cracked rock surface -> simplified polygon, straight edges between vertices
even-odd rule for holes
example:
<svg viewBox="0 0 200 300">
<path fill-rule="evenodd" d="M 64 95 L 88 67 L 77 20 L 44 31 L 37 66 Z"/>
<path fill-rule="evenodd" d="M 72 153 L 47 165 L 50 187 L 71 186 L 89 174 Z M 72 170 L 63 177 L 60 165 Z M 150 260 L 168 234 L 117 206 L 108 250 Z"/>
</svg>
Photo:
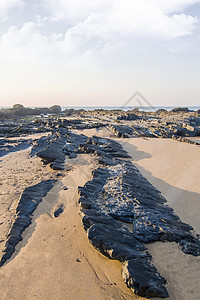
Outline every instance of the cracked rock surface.
<svg viewBox="0 0 200 300">
<path fill-rule="evenodd" d="M 147 297 L 167 297 L 168 295 L 165 285 L 166 281 L 158 273 L 156 269 L 151 263 L 151 256 L 146 249 L 145 244 L 157 241 L 165 241 L 178 243 L 184 253 L 196 256 L 200 255 L 200 241 L 191 234 L 192 227 L 182 222 L 178 216 L 174 213 L 173 209 L 166 205 L 166 201 L 159 191 L 155 188 L 144 178 L 136 167 L 131 162 L 126 159 L 120 159 L 126 157 L 126 153 L 117 142 L 111 140 L 94 137 L 94 139 L 90 138 L 81 150 L 87 153 L 93 153 L 105 162 L 103 166 L 93 171 L 93 179 L 86 184 L 83 188 L 79 187 L 82 222 L 85 230 L 92 245 L 102 253 L 111 258 L 117 259 L 123 263 L 123 278 L 129 287 L 133 289 L 136 294 Z"/>
</svg>

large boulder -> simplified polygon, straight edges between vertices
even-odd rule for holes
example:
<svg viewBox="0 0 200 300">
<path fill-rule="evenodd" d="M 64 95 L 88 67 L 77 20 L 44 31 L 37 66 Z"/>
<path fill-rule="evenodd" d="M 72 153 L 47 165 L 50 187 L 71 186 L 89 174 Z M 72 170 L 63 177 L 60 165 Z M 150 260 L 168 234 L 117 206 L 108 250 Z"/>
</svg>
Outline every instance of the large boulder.
<svg viewBox="0 0 200 300">
<path fill-rule="evenodd" d="M 60 106 L 59 105 L 55 105 L 53 107 L 52 105 L 49 109 L 49 112 L 53 114 L 57 114 L 61 113 L 61 109 L 62 110 Z"/>
<path fill-rule="evenodd" d="M 13 109 L 18 110 L 24 109 L 24 106 L 20 104 L 14 104 L 13 107 Z"/>
<path fill-rule="evenodd" d="M 178 107 L 171 110 L 171 112 L 173 112 L 177 113 L 182 112 L 186 113 L 190 111 L 187 107 Z"/>
<path fill-rule="evenodd" d="M 157 111 L 156 109 L 156 114 L 162 114 L 167 113 L 169 112 L 165 109 L 158 109 Z"/>
<path fill-rule="evenodd" d="M 11 110 L 11 114 L 15 115 L 16 116 L 26 116 L 28 114 L 27 110 L 23 105 L 19 104 L 14 104 L 12 109 Z"/>
</svg>

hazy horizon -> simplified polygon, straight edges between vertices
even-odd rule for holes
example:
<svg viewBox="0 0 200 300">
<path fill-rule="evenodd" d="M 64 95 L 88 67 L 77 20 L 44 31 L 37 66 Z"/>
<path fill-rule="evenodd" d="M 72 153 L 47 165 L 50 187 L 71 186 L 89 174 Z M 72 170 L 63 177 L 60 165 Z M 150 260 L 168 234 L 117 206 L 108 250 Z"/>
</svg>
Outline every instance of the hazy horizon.
<svg viewBox="0 0 200 300">
<path fill-rule="evenodd" d="M 200 0 L 176 0 L 172 1 L 156 0 L 106 0 L 76 0 L 72 2 L 68 0 L 35 0 L 26 1 L 22 0 L 0 0 L 0 106 L 11 106 L 17 102 L 26 106 L 49 106 L 55 104 L 63 106 L 116 106 L 122 106 L 134 92 L 140 91 L 152 106 L 199 106 L 200 80 Z M 132 107 L 138 103 L 131 103 Z"/>
</svg>

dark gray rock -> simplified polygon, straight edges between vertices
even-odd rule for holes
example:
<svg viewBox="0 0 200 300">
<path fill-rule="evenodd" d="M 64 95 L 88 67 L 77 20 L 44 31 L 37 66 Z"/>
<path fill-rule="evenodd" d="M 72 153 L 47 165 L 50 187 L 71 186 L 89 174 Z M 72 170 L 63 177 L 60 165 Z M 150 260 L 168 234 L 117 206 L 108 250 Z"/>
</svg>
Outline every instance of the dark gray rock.
<svg viewBox="0 0 200 300">
<path fill-rule="evenodd" d="M 182 112 L 186 113 L 190 111 L 189 110 L 187 107 L 177 107 L 179 108 L 175 108 L 170 111 L 173 112 L 178 113 Z"/>
<path fill-rule="evenodd" d="M 59 206 L 54 212 L 54 217 L 56 218 L 60 216 L 60 214 L 62 214 L 64 210 L 64 205 L 63 204 L 59 205 Z"/>
<path fill-rule="evenodd" d="M 66 143 L 66 139 L 62 133 L 63 132 L 59 133 L 54 133 L 50 136 L 40 138 L 33 146 L 31 151 L 30 156 L 32 156 L 36 155 L 41 158 L 44 164 L 50 164 L 50 167 L 54 170 L 64 170 L 65 154 L 63 151 L 63 149 Z"/>
<path fill-rule="evenodd" d="M 62 109 L 61 108 L 59 105 L 53 105 L 55 106 L 51 106 L 49 109 L 49 113 L 54 114 L 60 114 Z"/>
<path fill-rule="evenodd" d="M 22 233 L 31 223 L 32 218 L 32 214 L 38 205 L 42 200 L 43 196 L 44 198 L 48 192 L 53 186 L 55 180 L 49 180 L 45 181 L 42 181 L 36 185 L 26 188 L 22 194 L 19 201 L 16 211 L 16 217 L 9 232 L 3 253 L 4 253 L 2 257 L 0 263 L 0 267 L 5 263 L 7 259 L 9 259 L 14 252 L 15 251 L 15 247 L 22 238 Z"/>
<path fill-rule="evenodd" d="M 163 287 L 163 285 L 167 283 L 166 282 L 157 272 L 154 266 L 153 267 L 150 263 L 143 260 L 139 261 L 139 263 L 137 259 L 132 259 L 128 261 L 125 261 L 123 265 L 122 276 L 124 281 L 127 285 L 128 287 L 133 289 L 135 294 L 139 295 L 139 296 L 151 298 L 154 297 L 165 298 L 169 297 L 167 292 Z M 153 285 L 151 284 L 154 283 Z"/>
<path fill-rule="evenodd" d="M 137 115 L 132 113 L 126 113 L 128 114 L 123 114 L 117 117 L 117 120 L 124 120 L 131 121 L 140 119 L 141 118 Z"/>
<path fill-rule="evenodd" d="M 32 142 L 32 140 L 25 140 L 19 139 L 21 140 L 16 140 L 2 139 L 0 145 L 0 157 L 2 157 L 11 153 L 27 149 L 31 146 Z"/>
<path fill-rule="evenodd" d="M 190 234 L 192 227 L 182 222 L 179 217 L 175 215 L 173 209 L 166 205 L 166 201 L 159 191 L 152 186 L 141 174 L 137 168 L 129 161 L 118 159 L 121 155 L 120 151 L 124 151 L 116 141 L 93 137 L 86 142 L 80 149 L 88 153 L 95 153 L 107 162 L 104 166 L 93 171 L 93 179 L 87 183 L 84 187 L 79 187 L 80 198 L 79 201 L 81 209 L 82 222 L 90 241 L 95 248 L 108 257 L 119 260 L 123 263 L 123 277 L 128 286 L 132 288 L 137 295 L 148 297 L 167 297 L 167 292 L 164 286 L 166 282 L 158 273 L 154 266 L 150 263 L 151 257 L 144 244 L 159 241 L 177 242 L 184 253 L 196 256 L 200 254 L 200 241 Z M 119 157 L 114 155 L 119 152 Z"/>
</svg>

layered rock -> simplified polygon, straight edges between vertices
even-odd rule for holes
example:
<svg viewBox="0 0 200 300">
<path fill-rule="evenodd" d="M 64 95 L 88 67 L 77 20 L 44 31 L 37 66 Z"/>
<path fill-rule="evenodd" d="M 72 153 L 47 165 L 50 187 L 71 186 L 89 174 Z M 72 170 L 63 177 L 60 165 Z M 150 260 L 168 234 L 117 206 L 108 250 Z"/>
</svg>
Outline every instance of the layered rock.
<svg viewBox="0 0 200 300">
<path fill-rule="evenodd" d="M 2 265 L 11 257 L 15 250 L 16 245 L 22 240 L 22 234 L 25 229 L 30 225 L 33 217 L 33 213 L 37 207 L 40 202 L 41 202 L 43 197 L 45 197 L 48 192 L 53 186 L 55 180 L 46 180 L 48 181 L 43 181 L 33 186 L 31 186 L 25 189 L 20 197 L 18 205 L 16 209 L 16 216 L 7 237 L 7 240 L 3 251 L 3 255 L 0 262 L 0 265 Z"/>
<path fill-rule="evenodd" d="M 133 289 L 136 294 L 147 297 L 167 297 L 167 292 L 164 286 L 166 282 L 159 274 L 151 262 L 151 257 L 144 244 L 159 241 L 165 242 L 165 241 L 178 243 L 184 253 L 196 256 L 200 254 L 200 241 L 191 234 L 192 227 L 182 222 L 179 217 L 175 215 L 174 210 L 166 205 L 166 201 L 158 190 L 153 187 L 141 174 L 137 168 L 127 159 L 123 160 L 120 157 L 128 158 L 127 154 L 117 142 L 101 138 L 95 137 L 89 139 L 86 144 L 80 147 L 80 151 L 87 153 L 92 153 L 98 157 L 103 166 L 93 171 L 93 179 L 84 186 L 79 188 L 81 212 L 83 226 L 92 245 L 102 253 L 110 258 L 117 259 L 123 263 L 123 278 L 129 287 Z"/>
<path fill-rule="evenodd" d="M 1 140 L 0 141 L 0 157 L 2 157 L 11 153 L 19 151 L 24 150 L 30 147 L 32 143 L 32 140 L 21 140 L 23 139 L 15 140 L 3 139 Z"/>
</svg>

